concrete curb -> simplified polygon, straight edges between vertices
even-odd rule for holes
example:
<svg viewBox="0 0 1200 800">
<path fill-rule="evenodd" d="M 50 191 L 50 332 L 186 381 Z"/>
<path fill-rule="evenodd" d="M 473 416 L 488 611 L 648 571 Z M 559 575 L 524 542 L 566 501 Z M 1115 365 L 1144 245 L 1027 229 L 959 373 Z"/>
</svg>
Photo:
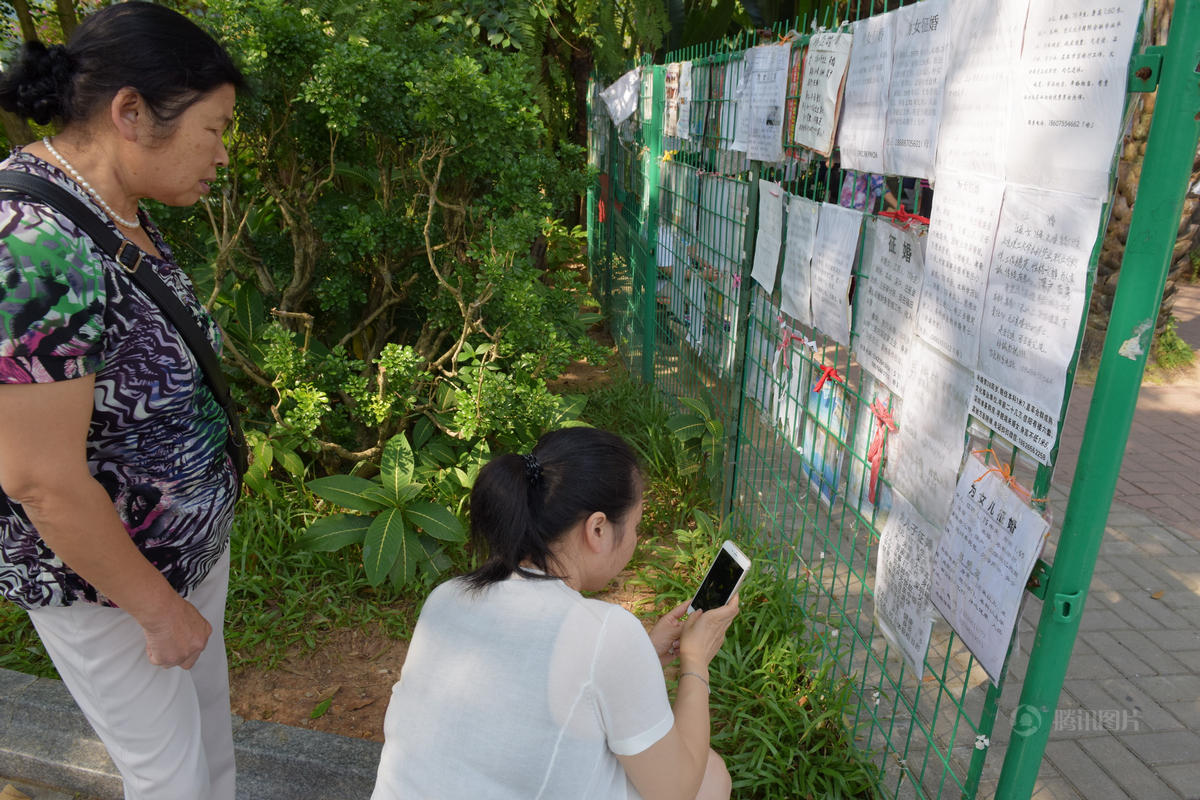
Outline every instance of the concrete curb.
<svg viewBox="0 0 1200 800">
<path fill-rule="evenodd" d="M 5 780 L 24 781 L 102 800 L 122 800 L 122 782 L 107 753 L 61 681 L 34 677 L 0 668 L 0 787 Z M 270 723 L 234 718 L 234 738 L 238 772 L 237 800 L 293 800 L 300 795 L 313 800 L 368 800 L 373 788 L 381 747 L 379 743 Z"/>
</svg>

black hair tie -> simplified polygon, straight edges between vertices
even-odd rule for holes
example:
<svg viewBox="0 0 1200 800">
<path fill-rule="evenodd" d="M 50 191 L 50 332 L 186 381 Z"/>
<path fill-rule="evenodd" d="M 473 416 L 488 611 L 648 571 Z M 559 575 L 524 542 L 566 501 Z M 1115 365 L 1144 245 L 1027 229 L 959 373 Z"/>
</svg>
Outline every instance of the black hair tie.
<svg viewBox="0 0 1200 800">
<path fill-rule="evenodd" d="M 542 467 L 534 455 L 532 453 L 521 456 L 525 465 L 525 475 L 531 487 L 535 487 L 540 484 L 542 473 Z"/>
</svg>

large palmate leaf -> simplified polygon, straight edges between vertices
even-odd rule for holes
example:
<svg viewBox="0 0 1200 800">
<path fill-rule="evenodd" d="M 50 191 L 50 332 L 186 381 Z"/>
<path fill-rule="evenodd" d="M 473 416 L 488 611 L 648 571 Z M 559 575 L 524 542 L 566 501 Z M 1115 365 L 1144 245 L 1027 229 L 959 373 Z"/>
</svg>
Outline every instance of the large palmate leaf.
<svg viewBox="0 0 1200 800">
<path fill-rule="evenodd" d="M 392 508 L 382 512 L 376 517 L 367 530 L 363 545 L 363 559 L 368 583 L 373 586 L 378 586 L 389 574 L 398 557 L 404 554 L 407 532 L 401 509 Z"/>
<path fill-rule="evenodd" d="M 312 480 L 307 483 L 308 488 L 319 496 L 337 505 L 355 510 L 369 513 L 385 508 L 384 504 L 371 496 L 371 490 L 378 489 L 378 483 L 363 478 L 347 475 L 333 475 Z"/>
<path fill-rule="evenodd" d="M 459 520 L 447 508 L 428 502 L 416 502 L 409 505 L 406 509 L 405 514 L 409 523 L 419 528 L 431 536 L 444 541 L 459 542 L 464 541 L 466 537 L 465 531 Z"/>
<path fill-rule="evenodd" d="M 412 450 L 404 434 L 398 434 L 390 439 L 385 446 L 382 454 L 380 480 L 385 489 L 398 501 L 402 502 L 402 489 L 413 480 L 414 458 Z"/>
<path fill-rule="evenodd" d="M 297 545 L 302 549 L 321 552 L 333 552 L 345 546 L 363 542 L 367 531 L 372 522 L 372 517 L 347 514 L 336 514 L 318 520 L 311 524 L 297 540 Z"/>
</svg>

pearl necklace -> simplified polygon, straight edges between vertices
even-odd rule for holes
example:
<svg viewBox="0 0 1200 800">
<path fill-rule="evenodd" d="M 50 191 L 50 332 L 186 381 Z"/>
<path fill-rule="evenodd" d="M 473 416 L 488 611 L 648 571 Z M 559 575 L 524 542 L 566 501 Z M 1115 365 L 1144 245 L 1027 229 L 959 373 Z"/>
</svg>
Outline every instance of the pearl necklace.
<svg viewBox="0 0 1200 800">
<path fill-rule="evenodd" d="M 56 149 L 52 144 L 49 136 L 43 137 L 42 142 L 47 149 L 55 158 L 87 192 L 108 214 L 111 218 L 124 227 L 132 229 L 141 228 L 141 223 L 135 214 L 135 219 L 130 220 L 118 215 L 115 211 L 90 184 Z"/>
</svg>

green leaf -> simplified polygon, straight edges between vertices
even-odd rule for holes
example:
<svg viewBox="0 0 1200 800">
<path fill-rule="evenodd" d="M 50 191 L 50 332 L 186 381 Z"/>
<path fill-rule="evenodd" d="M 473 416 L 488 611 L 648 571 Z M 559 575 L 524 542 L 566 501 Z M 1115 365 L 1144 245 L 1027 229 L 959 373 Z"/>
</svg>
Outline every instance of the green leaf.
<svg viewBox="0 0 1200 800">
<path fill-rule="evenodd" d="M 422 416 L 415 421 L 412 430 L 412 444 L 413 448 L 423 451 L 427 443 L 429 443 L 437 428 L 428 417 Z"/>
<path fill-rule="evenodd" d="M 237 321 L 245 332 L 246 338 L 250 341 L 256 340 L 259 330 L 264 326 L 266 314 L 262 296 L 253 285 L 246 283 L 240 286 L 234 298 L 234 311 Z"/>
<path fill-rule="evenodd" d="M 388 575 L 398 558 L 407 557 L 405 542 L 407 535 L 401 509 L 389 509 L 376 516 L 366 532 L 363 545 L 363 560 L 368 582 L 371 586 L 378 586 Z"/>
<path fill-rule="evenodd" d="M 310 713 L 310 719 L 317 719 L 324 715 L 328 711 L 331 706 L 333 698 L 330 697 L 317 704 Z"/>
<path fill-rule="evenodd" d="M 360 477 L 347 475 L 334 475 L 312 480 L 307 483 L 308 488 L 317 495 L 339 506 L 368 513 L 380 510 L 385 505 L 368 496 L 368 491 L 379 488 L 377 483 Z"/>
<path fill-rule="evenodd" d="M 412 450 L 405 435 L 401 433 L 391 438 L 384 447 L 381 463 L 381 484 L 399 501 L 401 497 L 401 491 L 404 486 L 412 481 L 415 463 Z"/>
<path fill-rule="evenodd" d="M 277 459 L 288 473 L 297 478 L 302 478 L 305 471 L 305 467 L 302 459 L 293 451 L 279 449 L 276 453 Z"/>
<path fill-rule="evenodd" d="M 431 536 L 444 541 L 459 542 L 465 541 L 466 533 L 460 521 L 446 508 L 433 503 L 425 502 L 417 502 L 409 505 L 405 511 L 405 515 L 409 522 Z"/>
<path fill-rule="evenodd" d="M 319 552 L 333 552 L 351 544 L 362 543 L 373 517 L 347 514 L 336 514 L 318 520 L 311 524 L 297 540 L 297 544 L 301 549 Z"/>
<path fill-rule="evenodd" d="M 443 441 L 432 441 L 419 449 L 422 459 L 444 466 L 454 463 L 455 459 L 455 454 L 453 448 L 447 443 Z"/>
<path fill-rule="evenodd" d="M 704 434 L 706 427 L 704 419 L 694 414 L 677 414 L 667 419 L 667 426 L 679 441 L 686 443 Z"/>
<path fill-rule="evenodd" d="M 269 440 L 263 439 L 259 444 L 254 447 L 254 452 L 253 465 L 259 470 L 261 475 L 266 475 L 270 468 L 273 458 L 273 449 Z"/>
</svg>

